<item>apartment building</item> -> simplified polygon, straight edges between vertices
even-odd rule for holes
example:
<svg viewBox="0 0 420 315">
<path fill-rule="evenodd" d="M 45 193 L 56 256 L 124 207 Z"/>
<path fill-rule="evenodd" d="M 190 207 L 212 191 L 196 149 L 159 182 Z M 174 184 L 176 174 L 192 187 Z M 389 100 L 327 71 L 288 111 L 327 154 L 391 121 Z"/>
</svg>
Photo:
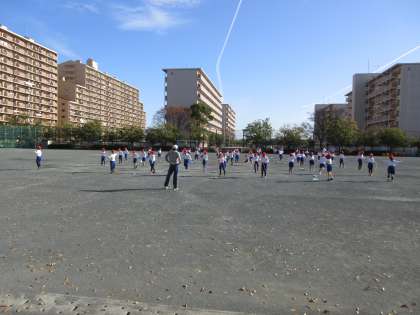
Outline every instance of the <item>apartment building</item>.
<svg viewBox="0 0 420 315">
<path fill-rule="evenodd" d="M 47 126 L 55 126 L 58 120 L 57 111 L 57 54 L 56 52 L 37 43 L 33 39 L 19 35 L 9 30 L 7 27 L 0 25 L 0 123 L 5 123 L 17 117 L 24 118 L 26 123 L 33 124 L 41 124 Z"/>
<path fill-rule="evenodd" d="M 317 142 L 324 142 L 326 137 L 326 128 L 328 121 L 334 118 L 350 118 L 348 107 L 348 103 L 335 103 L 331 104 L 315 104 L 314 123 L 314 137 Z"/>
<path fill-rule="evenodd" d="M 74 61 L 69 61 L 59 64 L 58 69 L 58 121 L 60 125 L 67 123 L 82 125 L 88 121 L 99 120 L 105 128 L 121 128 L 127 126 L 138 126 L 144 129 L 146 125 L 145 113 L 143 109 L 143 105 L 139 99 L 139 90 L 136 88 L 108 74 L 100 71 L 96 62 L 92 59 L 88 59 L 85 65 L 80 60 Z"/>
<path fill-rule="evenodd" d="M 409 63 L 405 64 L 397 64 L 368 81 L 367 99 L 366 116 L 365 120 L 366 128 L 398 127 L 411 136 L 420 136 L 420 63 Z"/>
<path fill-rule="evenodd" d="M 165 106 L 170 107 L 189 107 L 200 102 L 207 104 L 212 110 L 213 119 L 208 126 L 208 131 L 219 134 L 223 134 L 223 117 L 222 96 L 209 78 L 201 68 L 171 68 L 162 70 L 165 72 Z"/>
<path fill-rule="evenodd" d="M 352 113 L 351 115 L 353 120 L 355 120 L 357 125 L 360 130 L 364 130 L 366 127 L 366 112 L 368 97 L 367 98 L 368 92 L 368 83 L 371 79 L 375 78 L 378 74 L 374 73 L 359 73 L 353 75 L 352 93 L 351 97 L 352 101 Z"/>
<path fill-rule="evenodd" d="M 223 134 L 224 136 L 226 141 L 231 141 L 235 139 L 236 118 L 236 114 L 232 107 L 228 104 L 222 104 L 223 108 L 222 124 L 223 128 Z"/>
<path fill-rule="evenodd" d="M 348 117 L 353 119 L 353 92 L 351 91 L 345 95 L 346 100 L 347 104 L 347 115 Z"/>
</svg>

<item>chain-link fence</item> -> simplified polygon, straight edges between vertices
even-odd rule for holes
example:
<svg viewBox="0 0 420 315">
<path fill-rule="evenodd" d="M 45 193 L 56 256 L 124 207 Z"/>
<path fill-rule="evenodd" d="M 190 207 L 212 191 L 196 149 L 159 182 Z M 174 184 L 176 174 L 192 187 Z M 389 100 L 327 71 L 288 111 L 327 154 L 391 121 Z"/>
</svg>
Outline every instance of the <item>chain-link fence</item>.
<svg viewBox="0 0 420 315">
<path fill-rule="evenodd" d="M 0 148 L 33 148 L 36 144 L 41 142 L 42 138 L 42 128 L 33 126 L 20 126 L 0 125 Z"/>
</svg>

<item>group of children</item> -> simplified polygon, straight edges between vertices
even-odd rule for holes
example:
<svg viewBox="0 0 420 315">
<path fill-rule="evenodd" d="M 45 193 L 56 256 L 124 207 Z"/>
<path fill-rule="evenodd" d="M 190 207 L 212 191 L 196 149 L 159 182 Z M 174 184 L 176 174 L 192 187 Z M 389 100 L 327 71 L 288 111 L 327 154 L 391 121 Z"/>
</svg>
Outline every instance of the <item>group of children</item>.
<svg viewBox="0 0 420 315">
<path fill-rule="evenodd" d="M 310 172 L 314 172 L 316 161 L 318 161 L 319 165 L 318 175 L 314 176 L 314 180 L 318 180 L 318 176 L 321 176 L 325 170 L 328 182 L 334 179 L 333 167 L 336 154 L 324 149 L 315 155 L 313 152 L 298 150 L 289 154 L 288 163 L 289 170 L 288 171 L 289 175 L 293 174 L 295 163 L 303 170 L 307 160 Z M 139 151 L 132 150 L 131 155 L 134 169 L 138 168 L 139 164 L 144 167 L 147 162 L 149 162 L 151 175 L 156 173 L 156 162 L 162 157 L 162 150 L 158 148 L 157 155 L 152 148 L 146 151 L 143 149 Z M 256 174 L 260 171 L 261 177 L 266 177 L 268 168 L 270 161 L 268 154 L 260 149 L 248 152 L 245 162 L 250 164 L 253 170 Z M 116 163 L 122 164 L 129 159 L 130 151 L 126 147 L 116 150 L 112 150 L 109 156 L 105 148 L 102 148 L 100 162 L 102 166 L 106 165 L 106 160 L 109 160 L 111 173 L 115 173 Z M 240 159 L 240 153 L 239 149 L 228 151 L 217 150 L 216 153 L 218 164 L 219 176 L 226 175 L 226 169 L 229 162 L 233 165 L 239 163 Z M 367 164 L 368 176 L 372 176 L 376 165 L 375 157 L 371 152 L 366 159 L 362 150 L 357 156 L 357 169 L 362 171 L 364 162 L 367 159 Z M 387 178 L 389 182 L 394 180 L 396 165 L 401 162 L 396 160 L 393 154 L 389 153 L 387 161 Z M 197 149 L 194 153 L 194 160 L 202 160 L 203 173 L 207 173 L 207 169 L 209 158 L 207 150 L 203 150 Z M 183 160 L 184 167 L 187 171 L 192 161 L 192 150 L 187 148 L 182 151 L 181 156 Z M 38 145 L 35 152 L 37 169 L 40 169 L 43 158 L 42 147 Z M 339 157 L 339 168 L 344 168 L 345 164 L 345 157 L 344 152 L 340 152 Z M 283 150 L 278 150 L 279 159 L 282 160 L 284 152 Z"/>
<path fill-rule="evenodd" d="M 132 150 L 131 155 L 134 170 L 135 168 L 136 170 L 141 162 L 141 166 L 145 166 L 147 160 L 149 162 L 151 174 L 155 174 L 156 170 L 155 168 L 157 159 L 161 159 L 162 152 L 160 148 L 157 152 L 157 157 L 156 159 L 156 154 L 153 149 L 149 149 L 147 152 L 143 149 L 138 152 L 136 150 Z M 127 148 L 115 150 L 111 150 L 111 154 L 107 156 L 107 152 L 104 147 L 101 152 L 101 165 L 106 165 L 106 160 L 108 159 L 110 163 L 110 172 L 113 173 L 115 172 L 117 158 L 118 156 L 118 163 L 123 165 L 123 161 L 128 161 L 129 155 L 129 151 Z"/>
<path fill-rule="evenodd" d="M 261 175 L 261 177 L 267 177 L 267 172 L 270 161 L 268 154 L 260 149 L 257 149 L 257 150 L 249 152 L 245 161 L 245 162 L 250 164 L 255 174 L 257 174 L 260 169 Z"/>
<path fill-rule="evenodd" d="M 305 152 L 297 150 L 298 151 L 290 153 L 288 162 L 289 166 L 289 175 L 292 175 L 296 160 L 296 162 L 301 169 L 304 169 L 305 161 L 309 160 L 309 171 L 313 173 L 316 159 L 319 164 L 319 168 L 318 175 L 321 176 L 325 170 L 328 182 L 334 179 L 333 169 L 334 161 L 336 156 L 334 152 L 326 151 L 328 150 L 324 149 L 316 154 L 316 158 L 313 152 Z M 396 160 L 393 154 L 391 152 L 388 156 L 387 165 L 387 176 L 388 180 L 394 180 L 396 164 L 401 161 Z M 370 153 L 367 162 L 368 176 L 373 176 L 373 173 L 376 163 L 373 153 Z M 362 171 L 365 158 L 363 150 L 357 154 L 357 169 Z M 345 156 L 342 150 L 339 155 L 339 168 L 345 168 Z M 314 174 L 314 180 L 318 180 L 318 176 Z M 282 156 L 279 155 L 281 161 Z"/>
</svg>

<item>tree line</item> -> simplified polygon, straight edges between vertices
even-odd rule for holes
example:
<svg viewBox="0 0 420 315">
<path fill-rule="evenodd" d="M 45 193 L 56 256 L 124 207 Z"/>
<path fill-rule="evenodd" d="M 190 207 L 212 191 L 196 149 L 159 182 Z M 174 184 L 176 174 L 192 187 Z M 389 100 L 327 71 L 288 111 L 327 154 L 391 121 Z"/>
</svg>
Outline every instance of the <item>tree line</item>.
<svg viewBox="0 0 420 315">
<path fill-rule="evenodd" d="M 385 146 L 391 149 L 398 147 L 420 147 L 420 138 L 409 137 L 400 128 L 383 128 L 369 129 L 365 131 L 360 131 L 353 120 L 346 118 L 335 117 L 325 121 L 321 126 L 310 122 L 306 122 L 299 125 L 286 125 L 276 130 L 271 125 L 269 118 L 262 120 L 257 120 L 248 124 L 244 131 L 244 139 L 247 145 L 260 146 L 276 145 L 291 149 L 302 147 L 308 148 L 334 146 L 339 149 L 343 147 L 356 146 Z"/>
</svg>

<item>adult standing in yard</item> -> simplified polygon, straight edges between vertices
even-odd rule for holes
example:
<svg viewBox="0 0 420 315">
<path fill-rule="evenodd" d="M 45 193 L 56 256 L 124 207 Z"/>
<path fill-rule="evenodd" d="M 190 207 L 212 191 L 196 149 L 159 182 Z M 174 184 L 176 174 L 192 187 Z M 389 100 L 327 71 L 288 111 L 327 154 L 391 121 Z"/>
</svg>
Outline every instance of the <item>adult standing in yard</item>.
<svg viewBox="0 0 420 315">
<path fill-rule="evenodd" d="M 170 151 L 166 154 L 165 159 L 169 164 L 169 168 L 167 174 L 164 186 L 168 191 L 169 187 L 169 182 L 172 175 L 173 173 L 173 187 L 175 191 L 178 190 L 177 183 L 179 164 L 181 160 L 181 156 L 178 150 L 178 146 L 174 144 L 171 151 Z"/>
</svg>

